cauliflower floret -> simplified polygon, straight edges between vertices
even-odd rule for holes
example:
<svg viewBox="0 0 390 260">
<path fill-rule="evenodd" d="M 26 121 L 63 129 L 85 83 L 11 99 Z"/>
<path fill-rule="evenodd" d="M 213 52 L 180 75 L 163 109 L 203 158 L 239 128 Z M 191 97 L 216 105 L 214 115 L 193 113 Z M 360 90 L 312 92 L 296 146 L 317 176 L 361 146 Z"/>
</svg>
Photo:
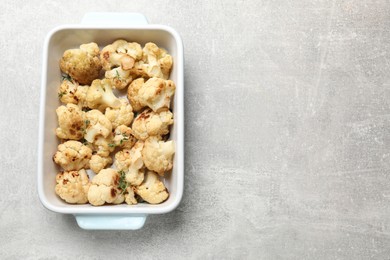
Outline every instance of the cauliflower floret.
<svg viewBox="0 0 390 260">
<path fill-rule="evenodd" d="M 96 173 L 98 173 L 107 166 L 111 164 L 112 162 L 112 158 L 110 157 L 103 157 L 99 155 L 95 154 L 93 154 L 89 162 L 90 169 Z"/>
<path fill-rule="evenodd" d="M 64 139 L 78 140 L 82 138 L 84 133 L 85 126 L 84 117 L 84 113 L 77 105 L 73 104 L 68 104 L 65 106 L 61 106 L 56 109 L 56 111 L 58 118 L 58 122 L 59 126 L 56 130 L 56 134 L 59 138 Z"/>
<path fill-rule="evenodd" d="M 55 191 L 57 195 L 68 203 L 75 204 L 83 204 L 88 202 L 87 196 L 90 185 L 88 176 L 85 170 L 83 169 L 77 171 L 71 171 L 61 172 L 57 174 L 56 179 L 57 183 L 55 187 Z"/>
<path fill-rule="evenodd" d="M 139 78 L 135 80 L 129 85 L 127 92 L 127 97 L 134 111 L 140 111 L 143 107 L 144 109 L 145 105 L 140 103 L 139 94 L 138 94 L 140 89 L 143 85 L 145 81 L 143 78 Z"/>
<path fill-rule="evenodd" d="M 157 174 L 151 171 L 149 171 L 145 174 L 145 178 L 143 182 L 140 186 L 135 187 L 135 193 L 137 193 L 142 199 L 151 204 L 157 204 L 161 203 L 166 200 L 169 196 L 169 195 L 168 191 L 164 185 L 160 180 Z"/>
<path fill-rule="evenodd" d="M 98 155 L 102 157 L 107 157 L 109 156 L 111 152 L 115 150 L 115 145 L 113 142 L 113 135 L 111 132 L 110 135 L 105 138 L 102 136 L 98 136 L 92 144 L 90 144 L 92 147 L 93 153 Z"/>
<path fill-rule="evenodd" d="M 129 126 L 134 118 L 134 114 L 131 106 L 127 99 L 123 98 L 120 98 L 121 106 L 118 108 L 113 108 L 107 107 L 105 111 L 105 116 L 111 121 L 113 129 L 119 126 L 120 125 L 124 125 Z"/>
<path fill-rule="evenodd" d="M 135 63 L 132 70 L 134 74 L 147 78 L 156 77 L 165 79 L 169 79 L 170 71 L 172 67 L 173 61 L 172 57 L 168 54 L 166 50 L 159 48 L 156 44 L 149 42 L 144 46 L 143 51 L 143 59 L 140 61 Z"/>
<path fill-rule="evenodd" d="M 60 166 L 66 171 L 79 170 L 83 168 L 87 168 L 90 159 L 92 155 L 92 150 L 88 147 L 77 141 L 68 141 L 59 145 L 58 146 L 58 150 L 53 157 L 54 162 Z"/>
<path fill-rule="evenodd" d="M 129 187 L 126 188 L 125 201 L 128 205 L 133 205 L 137 204 L 137 200 L 136 200 L 134 191 L 134 187 L 129 186 Z"/>
<path fill-rule="evenodd" d="M 65 51 L 60 61 L 60 70 L 68 74 L 79 83 L 89 85 L 94 79 L 98 78 L 102 67 L 100 62 L 99 55 L 99 48 L 97 44 L 92 42 L 88 44 L 82 44 L 79 49 L 70 49 Z"/>
<path fill-rule="evenodd" d="M 137 185 L 141 184 L 144 178 L 144 164 L 142 158 L 142 154 L 141 152 L 143 148 L 144 144 L 142 141 L 138 141 L 130 150 L 126 149 L 122 150 L 115 154 L 115 160 L 114 164 L 117 169 L 125 172 L 126 176 L 126 181 L 132 185 Z"/>
<path fill-rule="evenodd" d="M 94 143 L 96 137 L 100 135 L 106 138 L 111 134 L 112 130 L 112 125 L 109 119 L 101 112 L 98 110 L 94 109 L 85 113 L 85 122 L 86 126 L 84 138 L 87 142 Z"/>
<path fill-rule="evenodd" d="M 146 109 L 140 114 L 136 117 L 132 125 L 133 135 L 138 139 L 142 140 L 146 140 L 150 136 L 160 136 L 165 135 L 169 133 L 169 127 L 173 122 L 173 116 L 172 112 L 167 109 L 162 109 L 157 112 L 154 112 L 150 109 Z"/>
<path fill-rule="evenodd" d="M 149 106 L 155 113 L 159 109 L 164 107 L 169 108 L 170 106 L 170 101 L 175 91 L 175 86 L 174 82 L 170 80 L 166 80 L 158 78 L 151 78 L 146 81 L 138 91 L 138 96 L 139 102 L 143 105 Z"/>
<path fill-rule="evenodd" d="M 144 146 L 142 152 L 142 158 L 145 165 L 148 169 L 157 172 L 160 176 L 164 176 L 164 172 L 171 170 L 173 166 L 173 156 L 175 152 L 175 146 L 172 140 L 165 142 L 160 140 L 160 138 L 156 136 L 152 136 L 145 141 Z"/>
<path fill-rule="evenodd" d="M 112 82 L 108 79 L 104 79 L 102 80 L 98 79 L 93 81 L 91 85 L 88 89 L 86 96 L 86 104 L 89 108 L 94 109 L 98 109 L 103 112 L 107 107 L 116 108 L 120 108 L 121 104 L 120 100 L 116 97 L 112 91 Z"/>
<path fill-rule="evenodd" d="M 129 149 L 132 148 L 137 141 L 137 140 L 133 135 L 132 129 L 129 127 L 125 125 L 120 125 L 115 129 L 113 143 L 114 143 L 116 147 L 120 147 L 125 149 Z"/>
<path fill-rule="evenodd" d="M 105 76 L 106 78 L 111 80 L 112 87 L 120 90 L 125 88 L 132 82 L 133 78 L 133 77 L 130 70 L 123 70 L 122 67 L 118 67 L 111 70 L 105 72 Z"/>
<path fill-rule="evenodd" d="M 64 79 L 61 84 L 58 93 L 58 98 L 59 96 L 61 102 L 66 104 L 70 103 L 74 104 L 78 104 L 81 108 L 84 106 L 86 94 L 88 89 L 88 86 L 82 86 L 77 83 L 78 82 L 71 81 Z"/>
<path fill-rule="evenodd" d="M 109 45 L 103 48 L 100 55 L 103 67 L 107 71 L 112 69 L 112 68 L 121 66 L 124 70 L 128 70 L 133 68 L 135 61 L 142 59 L 143 55 L 142 48 L 138 43 L 134 42 L 130 43 L 124 40 L 120 39 Z"/>
<path fill-rule="evenodd" d="M 118 204 L 122 203 L 125 199 L 125 197 L 122 190 L 118 187 L 120 178 L 120 174 L 114 169 L 109 168 L 101 170 L 98 174 L 93 177 L 91 185 L 88 192 L 88 200 L 91 204 L 95 206 L 99 206 L 107 203 Z"/>
</svg>

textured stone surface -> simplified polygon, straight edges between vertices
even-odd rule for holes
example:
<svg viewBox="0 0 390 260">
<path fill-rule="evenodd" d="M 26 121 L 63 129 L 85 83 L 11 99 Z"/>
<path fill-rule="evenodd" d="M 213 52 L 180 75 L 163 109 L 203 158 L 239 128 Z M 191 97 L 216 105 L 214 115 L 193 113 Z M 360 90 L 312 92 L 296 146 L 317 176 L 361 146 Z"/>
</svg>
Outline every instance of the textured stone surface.
<svg viewBox="0 0 390 260">
<path fill-rule="evenodd" d="M 0 108 L 2 113 L 0 143 L 3 148 L 1 152 L 0 241 L 0 259 L 97 259 L 124 258 L 189 259 L 388 259 L 390 255 L 390 103 L 390 3 L 384 0 L 372 1 L 256 1 L 107 1 L 19 1 L 3 1 L 0 16 L 0 46 L 2 61 Z M 166 215 L 149 216 L 143 229 L 138 231 L 85 231 L 78 228 L 73 216 L 55 214 L 44 209 L 38 200 L 36 174 L 39 94 L 43 40 L 47 32 L 57 25 L 79 22 L 87 11 L 131 11 L 144 13 L 151 23 L 171 25 L 181 34 L 185 45 L 186 134 L 185 194 L 179 209 Z"/>
</svg>

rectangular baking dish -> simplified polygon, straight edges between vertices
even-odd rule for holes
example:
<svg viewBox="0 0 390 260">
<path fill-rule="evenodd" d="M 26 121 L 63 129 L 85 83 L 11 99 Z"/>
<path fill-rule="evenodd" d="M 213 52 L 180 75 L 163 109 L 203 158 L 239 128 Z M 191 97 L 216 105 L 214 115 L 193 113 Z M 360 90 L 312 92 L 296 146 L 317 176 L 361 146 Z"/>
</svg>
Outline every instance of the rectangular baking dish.
<svg viewBox="0 0 390 260">
<path fill-rule="evenodd" d="M 75 215 L 78 225 L 85 229 L 138 229 L 142 227 L 148 214 L 160 214 L 169 212 L 175 209 L 180 202 L 183 193 L 184 169 L 184 118 L 183 54 L 183 47 L 181 39 L 177 32 L 168 26 L 148 24 L 146 19 L 143 15 L 135 13 L 86 13 L 80 25 L 66 25 L 55 28 L 47 35 L 44 46 L 40 108 L 40 121 L 38 159 L 38 189 L 39 197 L 43 205 L 48 209 L 55 212 Z M 111 43 L 117 39 L 140 42 L 141 46 L 150 41 L 166 49 L 173 56 L 173 67 L 170 77 L 176 84 L 176 90 L 172 106 L 172 110 L 174 114 L 174 123 L 169 137 L 175 141 L 176 149 L 172 173 L 165 180 L 165 184 L 170 193 L 169 199 L 160 205 L 153 205 L 142 203 L 135 205 L 129 205 L 125 204 L 96 207 L 89 205 L 73 205 L 65 203 L 55 193 L 55 176 L 59 170 L 52 160 L 52 156 L 56 151 L 59 141 L 55 135 L 55 130 L 57 126 L 56 108 L 61 105 L 57 93 L 61 77 L 59 66 L 59 60 L 66 49 L 75 48 L 84 43 L 95 42 L 101 47 Z"/>
</svg>

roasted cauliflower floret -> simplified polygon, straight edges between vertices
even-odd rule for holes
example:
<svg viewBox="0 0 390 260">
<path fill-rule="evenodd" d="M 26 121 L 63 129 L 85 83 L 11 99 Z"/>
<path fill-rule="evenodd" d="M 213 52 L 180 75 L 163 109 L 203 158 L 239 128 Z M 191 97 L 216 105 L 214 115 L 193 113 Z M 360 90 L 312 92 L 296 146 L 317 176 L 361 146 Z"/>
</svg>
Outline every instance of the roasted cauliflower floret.
<svg viewBox="0 0 390 260">
<path fill-rule="evenodd" d="M 99 155 L 95 154 L 93 154 L 89 162 L 89 165 L 90 169 L 96 173 L 98 173 L 112 163 L 112 158 L 110 157 L 103 157 Z"/>
<path fill-rule="evenodd" d="M 113 129 L 119 126 L 120 125 L 124 125 L 129 126 L 133 120 L 134 116 L 134 114 L 131 106 L 127 99 L 123 98 L 120 98 L 121 106 L 118 108 L 113 108 L 107 107 L 105 111 L 105 116 L 111 121 Z"/>
<path fill-rule="evenodd" d="M 133 135 L 132 129 L 129 127 L 125 125 L 120 125 L 115 129 L 113 141 L 116 147 L 120 147 L 125 149 L 129 149 L 132 148 L 137 141 L 137 140 Z"/>
<path fill-rule="evenodd" d="M 100 62 L 99 55 L 99 48 L 97 44 L 92 42 L 88 44 L 82 44 L 79 49 L 70 49 L 65 51 L 60 61 L 60 68 L 64 73 L 68 74 L 79 83 L 89 85 L 94 79 L 98 78 L 102 67 Z"/>
<path fill-rule="evenodd" d="M 56 109 L 58 120 L 59 127 L 56 130 L 56 134 L 58 138 L 65 139 L 78 140 L 82 138 L 84 133 L 85 126 L 84 117 L 84 113 L 77 105 L 73 104 L 68 104 L 65 106 L 61 106 Z"/>
<path fill-rule="evenodd" d="M 168 191 L 164 185 L 160 180 L 157 174 L 151 171 L 149 171 L 145 174 L 145 178 L 142 184 L 136 187 L 135 188 L 135 193 L 139 195 L 143 200 L 151 204 L 157 204 L 161 203 L 166 200 L 169 196 L 169 195 Z"/>
<path fill-rule="evenodd" d="M 172 57 L 168 54 L 166 50 L 159 48 L 156 44 L 149 42 L 144 46 L 143 51 L 143 59 L 140 61 L 135 63 L 133 70 L 132 68 L 133 73 L 139 76 L 148 78 L 155 77 L 166 79 L 169 79 L 170 71 L 172 67 L 173 61 Z"/>
<path fill-rule="evenodd" d="M 111 70 L 105 72 L 105 78 L 110 79 L 112 83 L 111 82 L 112 87 L 120 90 L 125 88 L 132 82 L 133 78 L 133 77 L 130 70 L 123 70 L 122 67 L 118 67 Z"/>
<path fill-rule="evenodd" d="M 91 204 L 95 206 L 99 206 L 107 203 L 118 204 L 122 203 L 125 199 L 125 197 L 122 190 L 118 188 L 120 178 L 120 174 L 114 169 L 109 168 L 101 170 L 98 174 L 93 177 L 88 193 L 88 200 Z"/>
<path fill-rule="evenodd" d="M 136 200 L 134 191 L 134 187 L 130 186 L 126 188 L 125 201 L 128 205 L 133 205 L 137 204 L 137 200 Z"/>
<path fill-rule="evenodd" d="M 145 82 L 143 78 L 139 78 L 135 80 L 129 85 L 127 92 L 127 97 L 134 111 L 139 111 L 147 105 L 145 105 L 140 103 L 139 94 L 138 95 L 140 88 L 144 85 L 144 81 Z"/>
<path fill-rule="evenodd" d="M 77 82 L 64 79 L 61 84 L 58 93 L 58 98 L 59 96 L 61 102 L 66 104 L 70 103 L 74 104 L 78 104 L 80 107 L 84 107 L 85 99 L 88 88 L 88 86 L 82 86 L 77 83 Z"/>
<path fill-rule="evenodd" d="M 121 104 L 120 100 L 116 97 L 112 91 L 112 83 L 109 79 L 105 79 L 101 80 L 97 79 L 93 81 L 86 94 L 86 104 L 89 108 L 93 109 L 97 109 L 103 112 L 107 107 L 116 108 L 120 108 Z"/>
<path fill-rule="evenodd" d="M 126 175 L 126 181 L 132 185 L 137 185 L 141 184 L 144 178 L 144 164 L 142 158 L 142 154 L 141 152 L 145 143 L 138 141 L 130 150 L 126 149 L 122 150 L 115 154 L 115 160 L 114 164 L 116 168 L 120 171 L 124 171 Z"/>
<path fill-rule="evenodd" d="M 84 204 L 88 202 L 87 196 L 90 185 L 88 176 L 85 171 L 86 170 L 82 169 L 78 171 L 71 171 L 61 172 L 57 174 L 56 179 L 57 183 L 55 187 L 55 191 L 57 195 L 68 203 L 75 204 Z"/>
<path fill-rule="evenodd" d="M 66 171 L 79 170 L 83 168 L 87 168 L 90 159 L 92 155 L 92 150 L 88 147 L 84 145 L 80 142 L 71 140 L 58 145 L 58 150 L 53 157 L 54 162 L 60 166 Z"/>
<path fill-rule="evenodd" d="M 105 138 L 102 136 L 98 136 L 92 144 L 90 144 L 92 147 L 93 153 L 98 155 L 102 157 L 108 157 L 112 151 L 113 152 L 115 149 L 115 145 L 113 142 L 113 135 L 111 132 L 110 135 Z"/>
<path fill-rule="evenodd" d="M 174 82 L 170 80 L 166 80 L 158 78 L 151 78 L 144 83 L 138 92 L 138 98 L 140 103 L 149 107 L 155 112 L 159 109 L 164 107 L 169 109 L 170 105 L 171 99 L 175 91 L 175 86 Z"/>
<path fill-rule="evenodd" d="M 128 70 L 133 68 L 135 61 L 142 59 L 143 55 L 142 49 L 139 43 L 133 42 L 130 43 L 124 40 L 120 39 L 111 44 L 104 47 L 100 55 L 103 67 L 107 71 L 113 68 L 121 66 L 123 70 Z"/>
<path fill-rule="evenodd" d="M 97 136 L 102 136 L 106 138 L 111 134 L 112 130 L 112 125 L 109 119 L 101 112 L 98 110 L 94 109 L 85 113 L 85 123 L 86 125 L 84 139 L 89 142 L 93 144 Z"/>
<path fill-rule="evenodd" d="M 151 136 L 145 141 L 144 146 L 142 152 L 142 158 L 145 165 L 148 169 L 157 172 L 160 176 L 164 176 L 164 172 L 171 170 L 173 166 L 173 156 L 175 152 L 175 146 L 172 140 L 165 142 L 160 140 L 160 138 L 155 136 Z"/>
<path fill-rule="evenodd" d="M 160 136 L 165 135 L 169 133 L 169 127 L 173 122 L 173 114 L 167 109 L 161 109 L 157 112 L 154 112 L 150 109 L 146 109 L 140 114 L 136 117 L 132 125 L 133 135 L 138 139 L 142 140 L 146 140 L 150 136 Z"/>
</svg>

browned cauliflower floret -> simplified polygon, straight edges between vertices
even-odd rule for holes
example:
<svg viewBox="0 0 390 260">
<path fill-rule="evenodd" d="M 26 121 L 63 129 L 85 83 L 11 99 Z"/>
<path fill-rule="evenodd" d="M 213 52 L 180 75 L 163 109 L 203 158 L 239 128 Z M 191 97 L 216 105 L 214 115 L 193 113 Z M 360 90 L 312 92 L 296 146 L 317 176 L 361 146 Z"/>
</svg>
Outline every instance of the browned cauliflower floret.
<svg viewBox="0 0 390 260">
<path fill-rule="evenodd" d="M 130 43 L 124 40 L 120 39 L 109 45 L 105 46 L 102 50 L 101 54 L 101 59 L 103 67 L 106 71 L 110 70 L 113 68 L 121 66 L 124 70 L 128 70 L 133 68 L 135 61 L 142 59 L 143 55 L 142 48 L 138 43 L 134 42 Z"/>
<path fill-rule="evenodd" d="M 111 121 L 113 129 L 119 126 L 120 125 L 124 125 L 129 126 L 133 120 L 134 116 L 134 114 L 132 108 L 127 99 L 123 98 L 120 98 L 121 106 L 118 108 L 113 108 L 107 107 L 105 111 L 105 116 Z"/>
<path fill-rule="evenodd" d="M 58 94 L 60 101 L 66 104 L 70 103 L 74 104 L 78 104 L 80 107 L 84 107 L 85 99 L 88 88 L 88 86 L 82 86 L 77 83 L 78 82 L 71 81 L 64 79 L 61 84 L 59 89 Z"/>
<path fill-rule="evenodd" d="M 61 166 L 64 170 L 68 171 L 75 170 L 79 170 L 83 168 L 87 168 L 90 159 L 92 155 L 92 150 L 88 147 L 77 141 L 68 141 L 59 145 L 58 146 L 58 150 L 53 157 L 54 162 Z"/>
<path fill-rule="evenodd" d="M 118 188 L 120 178 L 120 174 L 114 169 L 109 168 L 101 170 L 98 174 L 93 177 L 91 185 L 88 192 L 88 200 L 91 204 L 95 206 L 99 206 L 106 203 L 119 204 L 121 203 L 126 199 L 121 189 Z"/>
<path fill-rule="evenodd" d="M 136 117 L 132 125 L 133 135 L 137 138 L 141 140 L 146 140 L 150 136 L 160 136 L 165 135 L 169 133 L 169 126 L 174 123 L 172 118 L 174 114 L 167 109 L 162 109 L 157 112 L 154 112 L 150 109 L 146 109 L 140 114 Z"/>
<path fill-rule="evenodd" d="M 169 79 L 170 71 L 172 67 L 173 61 L 172 57 L 168 54 L 166 50 L 159 48 L 156 44 L 149 42 L 144 46 L 143 51 L 143 59 L 140 61 L 135 63 L 133 70 L 132 68 L 133 73 L 139 76 L 148 78 L 155 77 L 166 79 Z"/>
<path fill-rule="evenodd" d="M 175 146 L 172 140 L 165 142 L 160 140 L 160 138 L 156 136 L 152 136 L 145 141 L 144 146 L 142 152 L 142 158 L 145 165 L 148 169 L 156 172 L 163 177 L 165 172 L 171 170 L 173 166 L 173 156 L 175 152 Z"/>
<path fill-rule="evenodd" d="M 85 126 L 84 117 L 84 113 L 77 105 L 73 104 L 68 104 L 65 106 L 61 106 L 56 109 L 56 111 L 58 118 L 58 122 L 59 126 L 56 130 L 56 134 L 59 138 L 64 139 L 78 140 L 82 138 L 84 133 Z"/>
<path fill-rule="evenodd" d="M 134 191 L 134 187 L 130 186 L 126 188 L 125 201 L 128 205 L 133 205 L 137 204 L 137 200 L 136 200 Z"/>
<path fill-rule="evenodd" d="M 106 138 L 111 134 L 112 130 L 112 125 L 109 119 L 101 112 L 98 110 L 94 109 L 85 113 L 85 122 L 86 126 L 84 138 L 87 141 L 93 144 L 97 136 L 102 136 Z"/>
<path fill-rule="evenodd" d="M 133 78 L 133 77 L 130 70 L 125 70 L 121 68 L 123 67 L 118 67 L 111 70 L 105 72 L 105 78 L 110 79 L 112 83 L 112 87 L 120 90 L 125 88 L 132 82 Z"/>
<path fill-rule="evenodd" d="M 171 99 L 175 91 L 175 86 L 174 82 L 170 80 L 166 80 L 159 78 L 151 78 L 145 82 L 141 87 L 138 92 L 138 98 L 140 103 L 149 107 L 155 112 L 159 109 L 164 107 L 169 109 L 170 105 Z"/>
<path fill-rule="evenodd" d="M 112 83 L 109 79 L 105 79 L 101 80 L 96 78 L 92 83 L 87 92 L 86 97 L 86 104 L 89 108 L 94 109 L 98 109 L 103 112 L 107 107 L 116 108 L 120 108 L 121 104 L 120 100 L 116 97 L 112 91 Z"/>
<path fill-rule="evenodd" d="M 102 67 L 99 58 L 99 46 L 95 43 L 91 43 L 87 44 L 82 44 L 79 49 L 70 49 L 65 51 L 61 59 L 60 64 L 60 68 L 63 72 L 68 74 L 79 83 L 89 85 L 94 79 L 98 78 Z"/>
<path fill-rule="evenodd" d="M 96 173 L 98 173 L 112 163 L 112 158 L 110 157 L 103 157 L 99 155 L 95 154 L 93 154 L 89 162 L 89 165 L 90 169 Z"/>
<path fill-rule="evenodd" d="M 168 191 L 164 185 L 160 180 L 157 174 L 151 171 L 149 171 L 145 174 L 145 178 L 142 184 L 136 187 L 135 188 L 135 193 L 136 193 L 145 201 L 151 204 L 157 204 L 161 203 L 166 200 L 169 196 L 169 195 Z"/>
<path fill-rule="evenodd" d="M 132 185 L 137 185 L 141 184 L 144 178 L 144 164 L 142 158 L 142 154 L 141 152 L 143 148 L 144 144 L 142 141 L 138 141 L 130 150 L 126 149 L 122 150 L 115 154 L 115 160 L 114 164 L 116 168 L 120 171 L 124 171 L 126 175 L 126 181 Z"/>
<path fill-rule="evenodd" d="M 88 176 L 85 171 L 86 170 L 82 169 L 78 171 L 69 171 L 58 173 L 56 177 L 56 181 L 57 183 L 55 187 L 55 191 L 57 195 L 68 203 L 75 204 L 83 204 L 88 202 L 87 196 L 90 185 Z"/>
<path fill-rule="evenodd" d="M 129 85 L 127 92 L 127 97 L 134 111 L 139 111 L 147 105 L 145 105 L 140 103 L 139 95 L 138 93 L 140 89 L 143 85 L 145 81 L 144 80 L 143 78 L 139 78 L 135 80 Z"/>
<path fill-rule="evenodd" d="M 128 149 L 132 148 L 137 141 L 137 140 L 133 135 L 132 129 L 129 127 L 124 125 L 120 125 L 115 129 L 113 141 L 116 147 L 122 147 L 120 148 Z"/>
</svg>

